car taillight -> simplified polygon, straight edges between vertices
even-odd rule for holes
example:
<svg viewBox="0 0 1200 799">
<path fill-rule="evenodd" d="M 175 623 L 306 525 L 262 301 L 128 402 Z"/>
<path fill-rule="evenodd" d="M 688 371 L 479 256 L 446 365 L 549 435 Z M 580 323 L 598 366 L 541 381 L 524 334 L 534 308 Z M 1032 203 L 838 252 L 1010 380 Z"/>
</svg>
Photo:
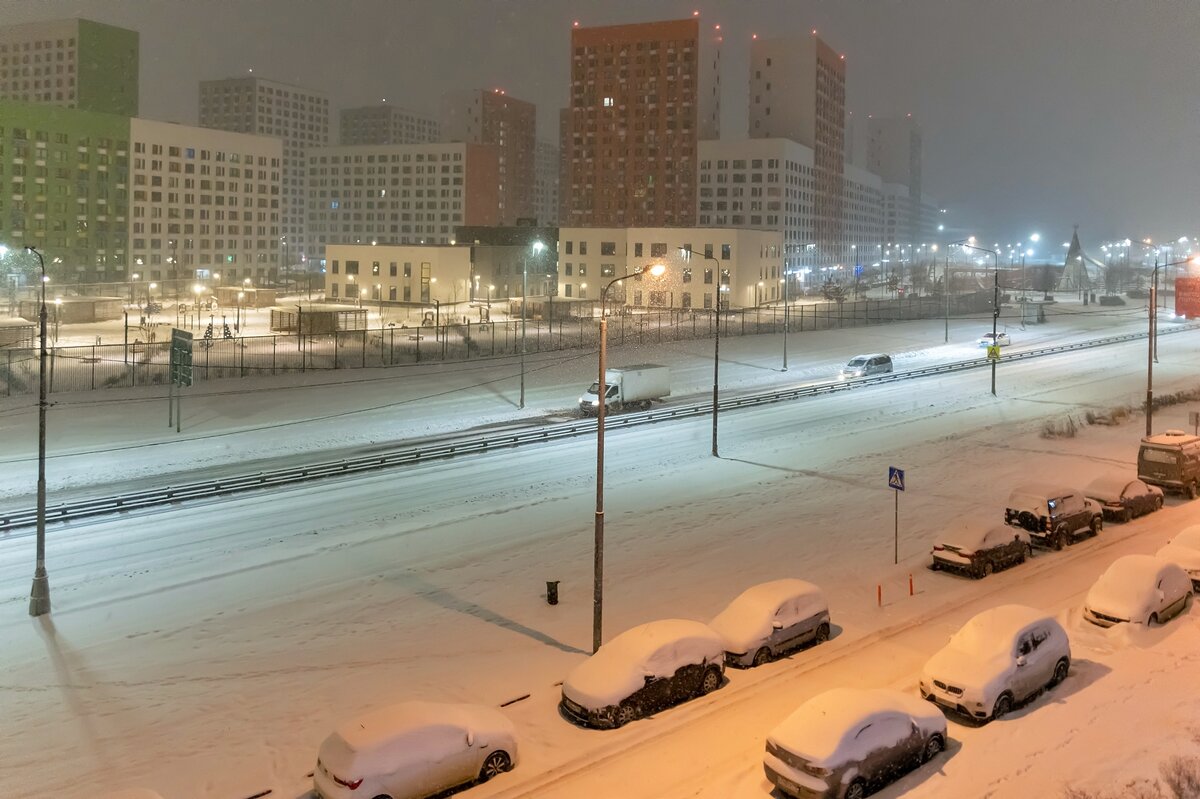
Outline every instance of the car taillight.
<svg viewBox="0 0 1200 799">
<path fill-rule="evenodd" d="M 344 780 L 335 775 L 331 774 L 335 783 L 348 788 L 353 791 L 357 789 L 362 784 L 363 780 L 362 778 L 350 781 Z"/>
<path fill-rule="evenodd" d="M 945 547 L 941 545 L 936 545 L 933 547 L 933 551 L 944 551 Z"/>
</svg>

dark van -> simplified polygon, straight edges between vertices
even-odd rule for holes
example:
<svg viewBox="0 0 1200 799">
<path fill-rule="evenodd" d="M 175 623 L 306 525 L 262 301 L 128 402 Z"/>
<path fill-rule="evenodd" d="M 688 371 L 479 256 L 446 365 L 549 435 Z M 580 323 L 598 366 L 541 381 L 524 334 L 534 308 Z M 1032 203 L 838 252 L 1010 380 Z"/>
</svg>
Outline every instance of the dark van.
<svg viewBox="0 0 1200 799">
<path fill-rule="evenodd" d="M 1147 484 L 1157 486 L 1166 491 L 1186 494 L 1191 500 L 1200 496 L 1200 436 L 1189 434 L 1181 430 L 1169 430 L 1161 434 L 1142 438 L 1138 459 L 1138 478 Z"/>
</svg>

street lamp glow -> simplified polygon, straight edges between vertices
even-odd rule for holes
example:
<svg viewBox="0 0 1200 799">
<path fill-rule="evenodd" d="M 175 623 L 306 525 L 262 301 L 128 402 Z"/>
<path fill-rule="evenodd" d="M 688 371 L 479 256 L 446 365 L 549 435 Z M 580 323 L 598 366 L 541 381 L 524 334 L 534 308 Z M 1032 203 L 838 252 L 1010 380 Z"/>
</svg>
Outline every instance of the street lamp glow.
<svg viewBox="0 0 1200 799">
<path fill-rule="evenodd" d="M 1036 243 L 1040 241 L 1040 234 L 1036 232 L 1029 237 L 1030 241 Z"/>
</svg>

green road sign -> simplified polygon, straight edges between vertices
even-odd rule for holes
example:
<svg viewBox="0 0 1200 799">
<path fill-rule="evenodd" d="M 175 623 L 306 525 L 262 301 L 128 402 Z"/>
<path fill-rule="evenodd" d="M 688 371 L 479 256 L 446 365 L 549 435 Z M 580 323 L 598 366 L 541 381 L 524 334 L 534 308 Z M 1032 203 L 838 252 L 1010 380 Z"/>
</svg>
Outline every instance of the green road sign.
<svg viewBox="0 0 1200 799">
<path fill-rule="evenodd" d="M 193 379 L 192 366 L 193 336 L 190 332 L 173 328 L 171 338 L 170 361 L 170 379 L 173 384 L 184 386 L 191 386 Z"/>
</svg>

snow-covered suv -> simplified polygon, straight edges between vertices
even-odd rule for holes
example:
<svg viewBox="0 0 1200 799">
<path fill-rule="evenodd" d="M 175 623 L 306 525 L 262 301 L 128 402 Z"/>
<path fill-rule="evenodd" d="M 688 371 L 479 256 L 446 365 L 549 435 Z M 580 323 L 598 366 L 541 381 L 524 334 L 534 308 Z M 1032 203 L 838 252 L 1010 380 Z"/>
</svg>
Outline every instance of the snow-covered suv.
<svg viewBox="0 0 1200 799">
<path fill-rule="evenodd" d="M 1039 484 L 1027 484 L 1016 488 L 1010 496 L 1005 512 L 1005 523 L 1027 530 L 1034 542 L 1060 550 L 1068 543 L 1073 543 L 1076 536 L 1086 531 L 1098 534 L 1103 526 L 1103 510 L 1100 504 L 1084 496 L 1082 492 L 1058 486 Z"/>
</svg>

